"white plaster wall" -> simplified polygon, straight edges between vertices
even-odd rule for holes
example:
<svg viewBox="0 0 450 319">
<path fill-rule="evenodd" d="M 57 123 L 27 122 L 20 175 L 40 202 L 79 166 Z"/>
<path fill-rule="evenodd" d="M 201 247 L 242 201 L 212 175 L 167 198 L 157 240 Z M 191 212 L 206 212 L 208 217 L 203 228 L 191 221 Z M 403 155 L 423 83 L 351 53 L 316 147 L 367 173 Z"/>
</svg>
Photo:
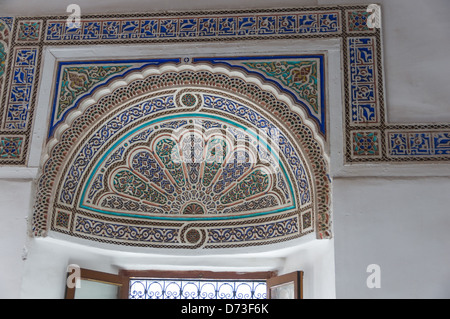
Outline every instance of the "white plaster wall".
<svg viewBox="0 0 450 319">
<path fill-rule="evenodd" d="M 450 191 L 450 178 L 435 178 L 371 178 L 335 179 L 333 187 L 335 230 L 336 292 L 338 298 L 450 298 L 450 256 L 449 252 L 450 232 L 450 209 L 448 203 L 448 195 Z M 366 281 L 368 276 L 367 267 L 371 264 L 378 264 L 380 268 L 381 288 L 367 288 Z"/>
<path fill-rule="evenodd" d="M 23 272 L 23 262 L 22 258 L 25 253 L 24 248 L 26 244 L 27 216 L 28 217 L 31 205 L 32 182 L 24 180 L 1 180 L 0 183 L 0 299 L 11 298 L 19 298 Z"/>
<path fill-rule="evenodd" d="M 303 270 L 303 295 L 304 299 L 332 299 L 336 298 L 335 278 L 334 239 L 329 240 L 318 240 L 303 246 L 298 247 L 284 258 L 283 268 L 279 270 L 279 274 L 285 274 L 299 270 Z"/>
</svg>

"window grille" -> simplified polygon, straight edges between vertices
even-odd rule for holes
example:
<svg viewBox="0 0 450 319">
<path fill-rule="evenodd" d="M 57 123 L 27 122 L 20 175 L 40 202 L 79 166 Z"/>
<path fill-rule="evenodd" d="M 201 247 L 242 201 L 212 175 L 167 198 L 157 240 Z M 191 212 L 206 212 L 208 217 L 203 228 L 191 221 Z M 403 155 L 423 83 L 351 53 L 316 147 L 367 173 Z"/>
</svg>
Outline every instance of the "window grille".
<svg viewBox="0 0 450 319">
<path fill-rule="evenodd" d="M 169 279 L 137 278 L 130 278 L 129 299 L 266 299 L 266 281 L 262 280 L 221 280 L 199 279 Z"/>
</svg>

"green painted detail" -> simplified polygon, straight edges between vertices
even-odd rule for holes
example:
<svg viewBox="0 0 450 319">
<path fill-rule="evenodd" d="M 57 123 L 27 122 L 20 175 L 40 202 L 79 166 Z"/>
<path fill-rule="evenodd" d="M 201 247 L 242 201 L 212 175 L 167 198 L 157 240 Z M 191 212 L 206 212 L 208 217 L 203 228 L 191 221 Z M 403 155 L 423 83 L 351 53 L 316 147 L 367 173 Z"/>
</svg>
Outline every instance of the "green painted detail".
<svg viewBox="0 0 450 319">
<path fill-rule="evenodd" d="M 224 162 L 227 154 L 227 148 L 226 144 L 224 140 L 220 138 L 213 138 L 208 142 L 207 146 L 206 159 L 203 172 L 203 186 L 209 186 L 214 179 L 214 178 Z"/>
<path fill-rule="evenodd" d="M 5 25 L 5 24 L 0 21 L 0 77 L 4 74 L 6 67 L 7 48 L 3 41 L 7 36 L 8 35 L 6 35 L 8 31 Z"/>
<path fill-rule="evenodd" d="M 72 105 L 79 96 L 88 91 L 98 83 L 104 81 L 112 75 L 119 73 L 128 69 L 132 65 L 112 66 L 102 66 L 96 65 L 94 66 L 75 66 L 65 67 L 62 69 L 61 82 L 59 93 L 59 98 L 58 105 L 56 109 L 56 118 L 60 119 L 61 115 Z"/>
<path fill-rule="evenodd" d="M 256 169 L 231 189 L 224 195 L 220 198 L 220 202 L 225 205 L 242 200 L 261 193 L 267 190 L 269 185 L 269 176 L 260 169 Z"/>
<path fill-rule="evenodd" d="M 0 41 L 0 77 L 4 74 L 6 67 L 6 49 L 4 45 Z"/>
<path fill-rule="evenodd" d="M 157 155 L 160 159 L 165 167 L 173 178 L 178 187 L 182 187 L 186 185 L 185 177 L 183 172 L 182 161 L 177 143 L 170 139 L 162 139 L 157 143 L 155 151 Z"/>
<path fill-rule="evenodd" d="M 128 170 L 122 170 L 115 174 L 113 181 L 113 185 L 116 191 L 122 194 L 131 196 L 138 199 L 147 201 L 153 203 L 162 205 L 167 203 L 167 198 L 162 194 L 153 188 L 149 185 L 143 180 L 132 172 Z"/>
<path fill-rule="evenodd" d="M 35 41 L 39 40 L 41 22 L 21 22 L 19 25 L 18 36 L 18 40 L 21 41 Z"/>
<path fill-rule="evenodd" d="M 273 62 L 248 62 L 242 63 L 247 67 L 262 72 L 266 75 L 280 81 L 286 86 L 296 93 L 298 97 L 306 101 L 318 115 L 319 111 L 319 105 L 320 97 L 318 89 L 318 69 L 316 61 L 275 61 Z"/>
</svg>

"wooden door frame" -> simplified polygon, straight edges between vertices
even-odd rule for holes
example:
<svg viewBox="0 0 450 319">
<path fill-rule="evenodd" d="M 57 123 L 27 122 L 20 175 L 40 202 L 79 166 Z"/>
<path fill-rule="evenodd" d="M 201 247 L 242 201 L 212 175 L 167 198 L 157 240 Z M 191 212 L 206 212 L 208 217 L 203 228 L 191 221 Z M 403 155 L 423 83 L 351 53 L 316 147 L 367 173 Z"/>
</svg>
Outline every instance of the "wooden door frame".
<svg viewBox="0 0 450 319">
<path fill-rule="evenodd" d="M 296 271 L 290 273 L 270 278 L 266 280 L 267 286 L 267 299 L 271 299 L 271 288 L 285 284 L 290 282 L 294 282 L 294 299 L 303 299 L 303 271 Z"/>
<path fill-rule="evenodd" d="M 115 285 L 119 287 L 118 298 L 121 299 L 127 299 L 128 291 L 125 287 L 128 287 L 128 282 L 124 276 L 118 275 L 93 270 L 84 268 L 80 268 L 80 275 L 79 280 L 87 280 L 106 284 L 110 284 Z M 65 299 L 74 299 L 75 297 L 76 287 L 70 287 L 66 283 Z M 68 273 L 67 277 L 70 275 Z"/>
</svg>

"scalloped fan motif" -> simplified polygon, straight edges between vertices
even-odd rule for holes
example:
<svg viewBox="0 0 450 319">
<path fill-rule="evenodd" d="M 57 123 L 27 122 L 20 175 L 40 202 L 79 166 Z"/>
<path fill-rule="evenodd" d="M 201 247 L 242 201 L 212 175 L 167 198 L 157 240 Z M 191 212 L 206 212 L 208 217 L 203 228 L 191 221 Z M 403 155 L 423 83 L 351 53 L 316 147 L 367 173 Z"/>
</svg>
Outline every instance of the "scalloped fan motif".
<svg viewBox="0 0 450 319">
<path fill-rule="evenodd" d="M 89 195 L 91 205 L 110 211 L 130 213 L 178 216 L 183 215 L 204 217 L 210 215 L 254 213 L 292 203 L 291 195 L 287 193 L 285 188 L 288 182 L 283 174 L 266 160 L 262 162 L 261 157 L 267 157 L 267 150 L 263 151 L 263 147 L 255 147 L 246 136 L 247 144 L 237 140 L 237 136 L 220 134 L 212 129 L 201 132 L 193 130 L 186 130 L 178 137 L 165 133 L 155 136 L 151 142 L 131 148 L 120 162 L 107 168 L 105 174 L 98 174 L 99 186 L 95 188 L 96 182 L 91 184 Z M 111 155 L 109 162 L 117 156 L 117 152 Z M 125 153 L 123 149 L 117 148 L 121 155 Z"/>
</svg>

